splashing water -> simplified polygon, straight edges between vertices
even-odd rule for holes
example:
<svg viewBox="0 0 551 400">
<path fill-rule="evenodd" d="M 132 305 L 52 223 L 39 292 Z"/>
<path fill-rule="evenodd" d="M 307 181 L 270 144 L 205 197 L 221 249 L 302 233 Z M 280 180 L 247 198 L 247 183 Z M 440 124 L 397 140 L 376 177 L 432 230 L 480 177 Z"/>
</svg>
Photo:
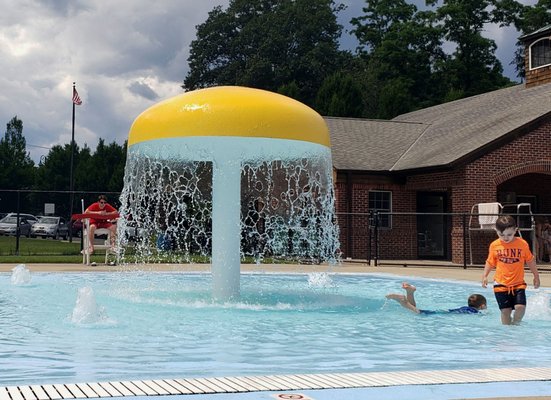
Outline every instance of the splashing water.
<svg viewBox="0 0 551 400">
<path fill-rule="evenodd" d="M 106 323 L 110 321 L 106 313 L 105 308 L 97 304 L 93 289 L 90 287 L 83 287 L 78 290 L 78 295 L 75 306 L 72 312 L 70 320 L 76 324 L 91 324 Z"/>
<path fill-rule="evenodd" d="M 29 284 L 31 281 L 31 274 L 29 269 L 23 264 L 18 265 L 12 269 L 11 282 L 14 285 L 22 285 Z"/>
<path fill-rule="evenodd" d="M 215 265 L 233 257 L 231 247 L 238 245 L 237 258 L 261 262 L 266 258 L 280 258 L 311 263 L 327 262 L 334 263 L 338 261 L 338 229 L 335 223 L 334 204 L 330 150 L 326 147 L 298 141 L 272 140 L 264 138 L 246 139 L 241 138 L 219 139 L 212 143 L 206 138 L 175 139 L 136 144 L 130 148 L 127 160 L 120 212 L 122 217 L 119 227 L 119 244 L 123 252 L 121 256 L 124 262 L 124 250 L 129 244 L 129 238 L 124 235 L 126 224 L 133 224 L 141 234 L 134 246 L 137 263 L 165 261 L 177 263 L 195 261 L 202 256 L 207 261 L 212 255 L 213 273 Z M 215 229 L 220 220 L 230 225 L 230 230 L 222 229 L 216 241 Z M 234 230 L 239 237 L 231 237 Z M 215 247 L 218 239 L 219 251 Z"/>
<path fill-rule="evenodd" d="M 316 272 L 314 273 L 310 273 L 308 277 L 308 283 L 309 287 L 314 288 L 329 288 L 334 287 L 334 283 L 331 277 L 328 273 L 324 272 L 320 273 Z"/>
<path fill-rule="evenodd" d="M 551 320 L 551 293 L 540 290 L 532 296 L 527 299 L 526 317 L 530 318 L 547 320 Z"/>
</svg>

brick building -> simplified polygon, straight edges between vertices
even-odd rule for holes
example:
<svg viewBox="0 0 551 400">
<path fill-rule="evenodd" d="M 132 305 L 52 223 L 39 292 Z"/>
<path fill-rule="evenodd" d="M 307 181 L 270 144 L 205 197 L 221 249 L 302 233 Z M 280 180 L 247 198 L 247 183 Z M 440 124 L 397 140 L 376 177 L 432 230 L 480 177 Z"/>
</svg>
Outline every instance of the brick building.
<svg viewBox="0 0 551 400">
<path fill-rule="evenodd" d="M 401 115 L 389 121 L 325 117 L 331 133 L 336 181 L 336 203 L 341 233 L 341 248 L 345 257 L 367 258 L 368 218 L 364 215 L 371 209 L 395 213 L 470 213 L 474 204 L 492 202 L 506 204 L 530 203 L 532 213 L 551 214 L 551 25 L 521 38 L 526 48 L 526 83 Z M 463 221 L 459 216 L 387 216 L 381 220 L 380 255 L 387 259 L 441 259 L 462 263 L 465 246 Z M 483 263 L 488 243 L 496 236 L 492 230 L 472 230 L 469 234 L 474 263 Z"/>
</svg>

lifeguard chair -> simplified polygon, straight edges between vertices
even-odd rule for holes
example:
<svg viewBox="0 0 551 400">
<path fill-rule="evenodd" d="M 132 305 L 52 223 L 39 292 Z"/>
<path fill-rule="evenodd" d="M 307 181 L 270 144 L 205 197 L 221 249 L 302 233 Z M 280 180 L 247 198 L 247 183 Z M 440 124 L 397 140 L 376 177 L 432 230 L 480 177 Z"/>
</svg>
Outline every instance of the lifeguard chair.
<svg viewBox="0 0 551 400">
<path fill-rule="evenodd" d="M 473 265 L 472 246 L 472 237 L 471 235 L 472 231 L 493 231 L 495 228 L 495 223 L 498 217 L 502 212 L 503 208 L 502 204 L 498 202 L 492 202 L 490 203 L 478 203 L 472 206 L 469 219 L 468 231 L 470 264 Z"/>
<path fill-rule="evenodd" d="M 468 228 L 469 234 L 469 246 L 470 264 L 473 265 L 472 246 L 472 242 L 471 231 L 493 231 L 495 228 L 495 223 L 500 214 L 508 214 L 516 217 L 519 236 L 523 238 L 523 233 L 530 236 L 532 247 L 532 251 L 535 255 L 535 220 L 533 216 L 530 203 L 509 204 L 503 205 L 497 202 L 492 203 L 479 203 L 472 206 L 470 215 Z"/>
<path fill-rule="evenodd" d="M 91 265 L 90 258 L 91 254 L 89 250 L 89 243 L 93 241 L 94 245 L 94 250 L 105 250 L 105 264 L 108 264 L 109 256 L 112 254 L 117 256 L 118 254 L 113 247 L 112 242 L 112 233 L 109 229 L 101 228 L 95 230 L 94 234 L 94 238 L 90 238 L 90 218 L 83 218 L 83 229 L 82 233 L 83 243 L 83 248 L 82 252 L 83 258 L 83 264 L 87 265 Z M 101 243 L 97 244 L 94 243 L 95 236 L 101 236 L 103 235 L 107 235 L 105 241 Z M 84 202 L 82 199 L 82 212 L 84 215 Z"/>
</svg>

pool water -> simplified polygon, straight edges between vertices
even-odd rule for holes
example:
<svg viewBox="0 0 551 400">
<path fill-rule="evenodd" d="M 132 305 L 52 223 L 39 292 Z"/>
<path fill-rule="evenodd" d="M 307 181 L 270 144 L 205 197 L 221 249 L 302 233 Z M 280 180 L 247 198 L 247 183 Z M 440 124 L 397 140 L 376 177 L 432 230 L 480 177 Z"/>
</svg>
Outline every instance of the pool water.
<svg viewBox="0 0 551 400">
<path fill-rule="evenodd" d="M 425 309 L 446 309 L 464 305 L 469 294 L 475 292 L 484 294 L 490 303 L 487 312 L 481 315 L 415 315 L 383 297 L 390 292 L 400 292 L 403 278 L 375 275 L 291 274 L 243 274 L 241 278 L 241 299 L 236 302 L 218 303 L 211 300 L 211 274 L 122 272 L 118 273 L 35 273 L 28 284 L 13 285 L 8 274 L 0 274 L 0 386 L 12 385 L 193 377 L 335 372 L 354 372 L 544 366 L 551 358 L 551 317 L 550 294 L 545 290 L 529 290 L 527 314 L 521 326 L 502 326 L 491 289 L 482 289 L 478 284 L 422 279 L 409 280 L 418 288 L 416 295 L 418 306 Z M 83 313 L 83 291 L 93 297 Z"/>
</svg>

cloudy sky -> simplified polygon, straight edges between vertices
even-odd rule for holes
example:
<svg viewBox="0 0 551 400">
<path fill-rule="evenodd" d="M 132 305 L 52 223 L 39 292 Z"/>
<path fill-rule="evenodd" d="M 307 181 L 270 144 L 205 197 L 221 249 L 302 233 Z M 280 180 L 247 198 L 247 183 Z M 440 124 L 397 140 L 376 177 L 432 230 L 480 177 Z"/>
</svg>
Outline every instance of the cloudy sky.
<svg viewBox="0 0 551 400">
<path fill-rule="evenodd" d="M 180 86 L 188 70 L 189 43 L 194 39 L 196 26 L 206 20 L 208 12 L 218 5 L 227 6 L 229 0 L 109 0 L 0 0 L 0 112 L 1 136 L 5 131 L 6 123 L 16 115 L 23 121 L 24 133 L 31 156 L 37 163 L 52 145 L 70 143 L 71 137 L 72 97 L 72 82 L 76 82 L 83 104 L 76 107 L 75 139 L 79 146 L 86 144 L 94 150 L 99 138 L 123 144 L 134 119 L 144 110 L 158 101 L 182 93 Z M 489 25 L 486 34 L 495 40 L 498 46 L 498 55 L 508 77 L 515 79 L 510 63 L 518 33 L 512 29 L 498 29 Z M 340 0 L 349 7 L 340 15 L 339 22 L 345 26 L 342 47 L 354 50 L 356 42 L 347 32 L 349 18 L 360 14 L 364 0 Z M 536 0 L 524 0 L 524 4 L 533 4 Z"/>
</svg>

